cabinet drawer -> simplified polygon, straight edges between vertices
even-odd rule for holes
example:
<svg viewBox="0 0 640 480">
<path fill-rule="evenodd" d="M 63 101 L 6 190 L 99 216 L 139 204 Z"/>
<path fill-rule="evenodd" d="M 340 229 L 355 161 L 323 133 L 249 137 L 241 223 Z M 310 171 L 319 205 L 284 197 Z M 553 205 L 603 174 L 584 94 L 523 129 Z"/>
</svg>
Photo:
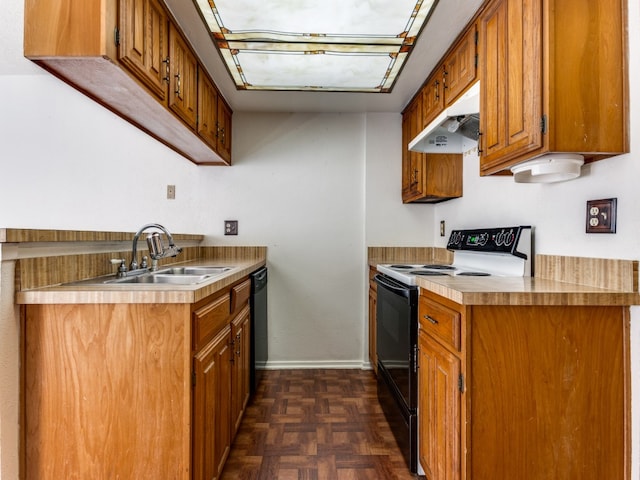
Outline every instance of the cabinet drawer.
<svg viewBox="0 0 640 480">
<path fill-rule="evenodd" d="M 232 288 L 231 293 L 231 312 L 235 312 L 237 308 L 241 308 L 249 299 L 251 291 L 251 280 L 247 278 L 247 280 L 236 286 Z"/>
<path fill-rule="evenodd" d="M 421 296 L 419 300 L 419 314 L 420 328 L 429 334 L 440 340 L 445 344 L 450 346 L 459 351 L 461 347 L 460 334 L 460 313 L 425 297 Z"/>
<path fill-rule="evenodd" d="M 198 350 L 217 334 L 216 333 L 229 323 L 230 311 L 230 294 L 225 294 L 202 307 L 193 313 L 193 346 L 194 350 Z"/>
</svg>

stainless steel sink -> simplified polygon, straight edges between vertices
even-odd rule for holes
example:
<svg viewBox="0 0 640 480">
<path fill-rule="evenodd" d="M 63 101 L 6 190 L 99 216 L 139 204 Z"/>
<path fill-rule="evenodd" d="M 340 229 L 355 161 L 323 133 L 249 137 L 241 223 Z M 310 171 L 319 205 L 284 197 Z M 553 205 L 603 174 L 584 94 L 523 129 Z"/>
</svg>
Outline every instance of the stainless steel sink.
<svg viewBox="0 0 640 480">
<path fill-rule="evenodd" d="M 188 275 L 184 274 L 180 275 L 170 274 L 153 273 L 121 278 L 105 282 L 108 284 L 162 284 L 185 285 L 191 285 L 201 283 L 211 278 L 214 275 Z"/>
<path fill-rule="evenodd" d="M 189 267 L 174 267 L 166 269 L 160 270 L 154 275 L 218 275 L 226 272 L 232 269 L 234 267 L 226 266 L 193 266 Z"/>
<path fill-rule="evenodd" d="M 129 285 L 157 284 L 184 285 L 193 285 L 201 283 L 221 275 L 233 269 L 233 266 L 188 266 L 184 267 L 171 267 L 156 271 L 143 273 L 117 278 L 113 275 L 106 277 L 102 277 L 70 283 L 69 285 L 118 285 L 122 284 Z"/>
</svg>

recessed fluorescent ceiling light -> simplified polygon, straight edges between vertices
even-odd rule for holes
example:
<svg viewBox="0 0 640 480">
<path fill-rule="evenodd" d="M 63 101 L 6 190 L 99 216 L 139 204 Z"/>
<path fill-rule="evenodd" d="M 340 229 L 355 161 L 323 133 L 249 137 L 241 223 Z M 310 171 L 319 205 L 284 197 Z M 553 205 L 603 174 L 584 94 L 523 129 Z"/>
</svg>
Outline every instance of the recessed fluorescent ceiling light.
<svg viewBox="0 0 640 480">
<path fill-rule="evenodd" d="M 194 0 L 238 90 L 296 90 L 315 91 L 390 92 L 437 0 Z"/>
</svg>

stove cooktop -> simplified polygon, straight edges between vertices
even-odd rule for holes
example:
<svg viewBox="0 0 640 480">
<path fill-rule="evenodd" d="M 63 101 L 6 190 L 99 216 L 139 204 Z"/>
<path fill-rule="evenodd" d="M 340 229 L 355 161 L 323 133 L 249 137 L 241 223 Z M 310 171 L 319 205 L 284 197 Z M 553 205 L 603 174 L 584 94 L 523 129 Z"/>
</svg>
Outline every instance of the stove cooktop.
<svg viewBox="0 0 640 480">
<path fill-rule="evenodd" d="M 438 264 L 378 264 L 377 270 L 407 285 L 416 285 L 416 277 L 441 276 L 492 276 L 488 271 L 469 270 L 452 265 Z"/>
<path fill-rule="evenodd" d="M 471 276 L 478 277 L 501 276 L 531 276 L 532 238 L 532 230 L 530 226 L 479 229 L 469 230 L 453 230 L 449 239 L 447 248 L 455 253 L 453 264 L 377 264 L 377 270 L 407 285 L 416 285 L 416 278 L 432 276 Z"/>
</svg>

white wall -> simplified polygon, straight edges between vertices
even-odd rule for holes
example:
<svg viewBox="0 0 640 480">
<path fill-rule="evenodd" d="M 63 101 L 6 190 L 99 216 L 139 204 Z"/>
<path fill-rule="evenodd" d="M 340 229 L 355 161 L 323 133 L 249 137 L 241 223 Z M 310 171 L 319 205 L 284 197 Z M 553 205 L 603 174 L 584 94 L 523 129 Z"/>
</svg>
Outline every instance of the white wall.
<svg viewBox="0 0 640 480">
<path fill-rule="evenodd" d="M 451 227 L 505 223 L 530 223 L 536 226 L 537 251 L 543 253 L 639 259 L 637 236 L 640 232 L 638 173 L 638 99 L 632 87 L 632 154 L 594 164 L 586 177 L 560 185 L 516 185 L 508 178 L 479 178 L 476 156 L 465 157 L 464 198 L 437 205 L 402 205 L 400 201 L 400 122 L 397 114 L 337 115 L 238 114 L 234 116 L 234 168 L 197 167 L 56 79 L 22 57 L 23 0 L 4 0 L 0 20 L 0 91 L 4 92 L 0 113 L 0 227 L 115 230 L 134 230 L 144 223 L 156 220 L 176 232 L 206 233 L 209 244 L 267 244 L 270 270 L 269 300 L 271 359 L 279 365 L 298 363 L 354 365 L 365 360 L 366 245 L 444 245 L 435 228 L 441 218 Z M 0 479 L 17 479 L 17 428 L 18 370 L 16 314 L 12 311 L 0 311 Z M 614 197 L 619 198 L 617 235 L 584 235 L 585 200 Z M 636 1 L 629 1 L 631 60 L 638 57 L 640 15 Z M 634 479 L 638 479 L 638 410 L 640 395 L 633 396 Z M 640 312 L 634 308 L 632 335 L 634 364 L 638 364 Z M 222 237 L 222 220 L 239 219 L 239 237 Z M 177 200 L 165 200 L 166 184 L 176 184 Z M 631 87 L 640 81 L 637 62 L 631 62 Z M 639 372 L 634 368 L 633 391 L 638 391 Z"/>
<path fill-rule="evenodd" d="M 401 195 L 402 190 L 401 149 L 401 114 L 378 113 L 367 115 L 368 133 L 366 137 L 366 205 L 365 212 L 366 246 L 420 246 L 431 245 L 434 216 L 434 210 L 432 206 L 417 204 L 403 205 Z"/>
<path fill-rule="evenodd" d="M 294 365 L 339 366 L 360 366 L 363 358 L 363 303 L 362 276 L 365 269 L 363 215 L 364 210 L 365 116 L 360 114 L 236 114 L 234 118 L 234 167 L 223 169 L 202 169 L 200 176 L 203 217 L 202 227 L 211 234 L 206 242 L 217 244 L 264 245 L 268 246 L 269 287 L 269 362 L 273 367 Z M 223 236 L 223 223 L 226 218 L 239 220 L 239 237 Z"/>
</svg>

